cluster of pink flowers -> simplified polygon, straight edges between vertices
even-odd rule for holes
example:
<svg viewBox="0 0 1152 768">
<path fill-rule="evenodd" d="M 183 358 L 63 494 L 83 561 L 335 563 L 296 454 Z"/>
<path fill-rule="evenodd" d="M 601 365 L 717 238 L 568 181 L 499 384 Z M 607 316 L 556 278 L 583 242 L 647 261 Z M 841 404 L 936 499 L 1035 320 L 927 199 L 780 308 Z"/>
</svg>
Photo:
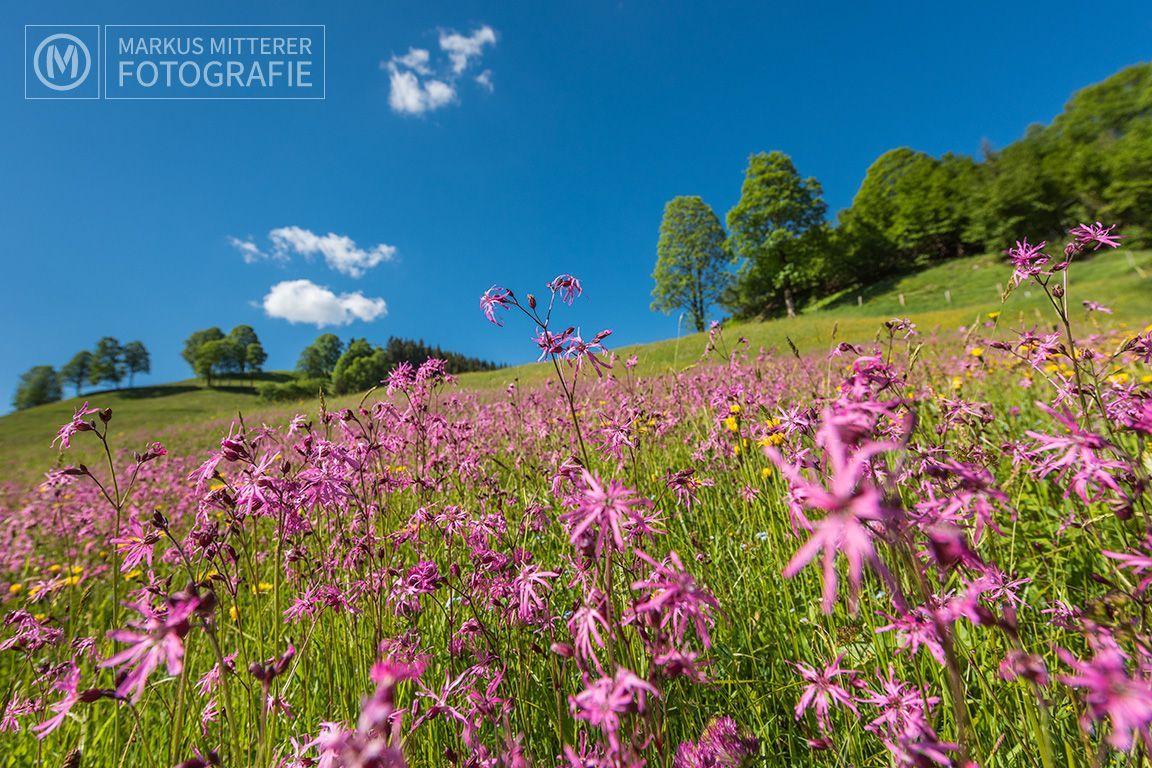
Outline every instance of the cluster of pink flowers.
<svg viewBox="0 0 1152 768">
<path fill-rule="evenodd" d="M 1029 608 L 1024 592 L 1034 579 L 1010 574 L 990 558 L 996 547 L 977 547 L 987 531 L 1004 538 L 1003 521 L 1016 521 L 1018 515 L 988 469 L 994 462 L 986 447 L 953 434 L 957 428 L 979 436 L 991 420 L 989 404 L 939 396 L 941 428 L 934 436 L 915 427 L 923 411 L 907 395 L 911 381 L 891 363 L 861 356 L 836 400 L 828 404 L 810 442 L 791 442 L 792 455 L 764 448 L 790 485 L 794 529 L 811 532 L 783 572 L 791 579 L 823 551 L 824 612 L 838 606 L 836 557 L 847 560 L 848 609 L 855 613 L 868 569 L 890 607 L 876 611 L 889 621 L 875 631 L 895 634 L 896 653 L 914 657 L 922 650 L 939 666 L 952 704 L 953 741 L 941 741 L 928 714 L 942 697 L 897 679 L 889 667 L 879 690 L 870 690 L 855 671 L 842 669 L 843 653 L 821 671 L 800 662 L 796 667 L 806 686 L 796 709 L 797 720 L 812 709 L 819 735 L 813 742 L 831 747 L 835 731 L 830 712 L 839 707 L 858 719 L 867 704 L 879 714 L 864 727 L 879 736 L 899 766 L 973 764 L 976 746 L 968 703 L 971 699 L 959 623 L 1000 634 L 1009 649 L 999 669 L 1003 680 L 1028 682 L 1038 707 L 1047 717 L 1054 681 L 1085 691 L 1084 729 L 1091 731 L 1102 721 L 1110 725 L 1107 744 L 1124 752 L 1148 737 L 1152 723 L 1152 638 L 1135 615 L 1118 614 L 1108 623 L 1073 615 L 1065 620 L 1069 643 L 1092 650 L 1090 661 L 1062 647 L 1057 655 L 1073 672 L 1052 678 L 1042 657 L 1027 651 L 1019 613 Z M 999 446 L 1040 487 L 1056 484 L 1065 498 L 1078 500 L 1064 526 L 1097 527 L 1092 510 L 1103 507 L 1121 528 L 1140 509 L 1142 525 L 1149 525 L 1147 469 L 1141 465 L 1139 433 L 1149 394 L 1109 374 L 1142 343 L 1139 335 L 1108 356 L 1072 336 L 1066 288 L 1052 280 L 1080 253 L 1119 246 L 1111 228 L 1096 224 L 1074 228 L 1062 262 L 1049 268 L 1050 258 L 1025 240 L 1009 251 L 1016 285 L 1034 280 L 1045 292 L 1065 331 L 1045 334 L 1020 329 L 1015 342 L 989 340 L 987 345 L 1008 352 L 1010 364 L 1051 383 L 1050 401 L 1035 402 L 1036 414 L 1051 425 L 1022 431 Z M 1145 552 L 1097 551 L 1140 577 L 1152 567 Z M 1136 609 L 1148 580 L 1120 593 Z M 906 505 L 907 489 L 918 489 L 918 502 Z M 1047 734 L 1040 733 L 1042 751 L 1051 750 Z"/>
</svg>

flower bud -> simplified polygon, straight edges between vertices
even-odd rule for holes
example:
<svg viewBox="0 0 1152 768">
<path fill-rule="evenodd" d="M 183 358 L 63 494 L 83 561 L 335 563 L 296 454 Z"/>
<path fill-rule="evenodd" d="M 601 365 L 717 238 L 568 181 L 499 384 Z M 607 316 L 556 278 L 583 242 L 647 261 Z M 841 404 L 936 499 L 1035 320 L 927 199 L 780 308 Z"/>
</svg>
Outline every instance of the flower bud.
<svg viewBox="0 0 1152 768">
<path fill-rule="evenodd" d="M 83 703 L 93 703 L 104 698 L 115 698 L 115 689 L 91 688 L 78 693 L 78 700 Z"/>
<path fill-rule="evenodd" d="M 102 422 L 106 425 L 112 418 L 113 413 L 111 408 L 106 408 L 99 411 L 99 416 Z"/>
<path fill-rule="evenodd" d="M 217 603 L 215 592 L 209 589 L 200 599 L 199 604 L 196 609 L 196 613 L 202 617 L 209 618 L 214 613 Z"/>
<path fill-rule="evenodd" d="M 1129 520 L 1133 517 L 1134 511 L 1132 500 L 1125 498 L 1113 500 L 1109 505 L 1118 520 L 1125 521 Z"/>
<path fill-rule="evenodd" d="M 287 670 L 296 653 L 294 646 L 290 643 L 288 647 L 284 653 L 271 664 L 271 677 L 277 677 L 284 674 Z"/>
</svg>

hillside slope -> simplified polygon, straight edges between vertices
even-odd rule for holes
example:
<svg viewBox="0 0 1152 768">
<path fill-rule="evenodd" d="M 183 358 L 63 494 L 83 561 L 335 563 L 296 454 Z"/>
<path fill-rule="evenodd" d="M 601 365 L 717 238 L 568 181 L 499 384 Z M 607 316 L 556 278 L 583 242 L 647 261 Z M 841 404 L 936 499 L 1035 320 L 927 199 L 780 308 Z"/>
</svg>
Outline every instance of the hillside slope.
<svg viewBox="0 0 1152 768">
<path fill-rule="evenodd" d="M 803 353 L 819 351 L 838 341 L 865 342 L 875 338 L 883 321 L 896 317 L 909 317 L 925 332 L 954 329 L 973 322 L 994 311 L 1004 310 L 1000 323 L 1014 327 L 1050 323 L 1041 292 L 1019 289 L 1003 307 L 999 299 L 1012 271 L 999 258 L 986 255 L 951 261 L 918 273 L 829 297 L 796 318 L 734 324 L 724 331 L 727 339 L 748 338 L 752 348 L 782 349 L 790 338 Z M 315 401 L 268 405 L 246 387 L 207 388 L 194 379 L 165 385 L 110 392 L 100 392 L 0 417 L 0 465 L 7 470 L 5 479 L 28 481 L 54 465 L 58 457 L 50 445 L 53 435 L 82 401 L 114 409 L 112 436 L 119 447 L 139 446 L 148 440 L 159 440 L 174 451 L 197 450 L 212 444 L 240 412 L 252 423 L 281 421 L 300 410 L 315 411 Z M 1070 291 L 1074 305 L 1087 298 L 1113 308 L 1112 316 L 1093 315 L 1092 321 L 1141 327 L 1152 321 L 1152 252 L 1109 252 L 1076 265 Z M 704 334 L 615 349 L 622 360 L 636 353 L 640 375 L 681 369 L 697 360 L 706 343 Z M 499 388 L 514 380 L 528 385 L 550 376 L 550 369 L 542 365 L 527 365 L 459 376 L 462 388 Z M 99 460 L 89 447 L 74 451 L 68 462 Z M 337 407 L 355 404 L 360 396 L 346 396 L 329 404 Z"/>
</svg>

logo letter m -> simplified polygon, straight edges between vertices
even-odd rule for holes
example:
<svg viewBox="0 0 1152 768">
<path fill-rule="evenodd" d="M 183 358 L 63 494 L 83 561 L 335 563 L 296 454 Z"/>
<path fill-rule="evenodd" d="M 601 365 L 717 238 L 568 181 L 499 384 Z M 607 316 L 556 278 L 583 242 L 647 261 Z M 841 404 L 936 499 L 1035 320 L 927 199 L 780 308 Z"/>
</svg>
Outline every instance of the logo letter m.
<svg viewBox="0 0 1152 768">
<path fill-rule="evenodd" d="M 47 76 L 51 79 L 55 79 L 57 67 L 62 73 L 70 66 L 71 72 L 69 77 L 73 79 L 77 78 L 79 67 L 79 57 L 76 46 L 70 43 L 64 48 L 63 56 L 55 44 L 49 46 L 47 53 Z"/>
</svg>

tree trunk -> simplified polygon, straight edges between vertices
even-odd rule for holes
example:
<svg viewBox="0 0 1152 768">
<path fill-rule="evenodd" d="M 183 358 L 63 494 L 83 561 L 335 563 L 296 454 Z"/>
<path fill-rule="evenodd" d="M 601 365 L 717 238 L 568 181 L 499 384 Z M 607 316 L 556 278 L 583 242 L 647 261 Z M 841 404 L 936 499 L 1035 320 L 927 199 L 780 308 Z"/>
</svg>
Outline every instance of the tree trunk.
<svg viewBox="0 0 1152 768">
<path fill-rule="evenodd" d="M 795 309 L 791 287 L 786 286 L 783 291 L 786 308 L 787 318 L 793 318 L 796 316 Z"/>
</svg>

